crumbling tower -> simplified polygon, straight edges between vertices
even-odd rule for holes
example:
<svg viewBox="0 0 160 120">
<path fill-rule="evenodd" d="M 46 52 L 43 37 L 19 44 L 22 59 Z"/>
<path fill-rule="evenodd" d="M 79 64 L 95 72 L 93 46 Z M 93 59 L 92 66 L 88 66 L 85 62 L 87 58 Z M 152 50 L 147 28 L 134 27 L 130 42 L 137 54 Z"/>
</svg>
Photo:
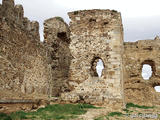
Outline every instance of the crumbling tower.
<svg viewBox="0 0 160 120">
<path fill-rule="evenodd" d="M 61 17 L 55 17 L 53 18 L 52 18 L 45 20 L 44 25 L 44 43 L 47 47 L 49 51 L 51 58 L 51 63 L 52 73 L 51 71 L 52 76 L 52 80 L 50 83 L 50 94 L 53 96 L 60 96 L 61 93 L 66 91 L 68 89 L 67 85 L 68 81 L 68 75 L 70 64 L 70 52 L 69 48 L 70 40 L 70 31 L 68 26 Z"/>
<path fill-rule="evenodd" d="M 71 33 L 70 38 L 71 39 L 70 48 L 72 58 L 70 67 L 69 76 L 69 82 L 70 88 L 72 92 L 62 94 L 62 98 L 73 102 L 80 101 L 85 101 L 86 103 L 101 104 L 122 103 L 123 97 L 123 70 L 122 65 L 123 43 L 123 29 L 121 17 L 120 13 L 116 11 L 112 10 L 86 10 L 82 11 L 69 12 L 69 16 L 71 20 L 70 25 L 70 29 Z M 96 62 L 100 59 L 103 61 L 104 67 L 101 78 L 97 76 L 96 69 Z"/>
</svg>

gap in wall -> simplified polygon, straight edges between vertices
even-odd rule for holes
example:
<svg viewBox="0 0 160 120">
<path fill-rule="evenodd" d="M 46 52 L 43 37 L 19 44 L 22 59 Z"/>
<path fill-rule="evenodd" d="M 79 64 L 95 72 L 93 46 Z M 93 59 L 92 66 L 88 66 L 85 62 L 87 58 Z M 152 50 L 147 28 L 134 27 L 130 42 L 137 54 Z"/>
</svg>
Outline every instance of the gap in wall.
<svg viewBox="0 0 160 120">
<path fill-rule="evenodd" d="M 100 58 L 97 63 L 96 70 L 96 71 L 98 75 L 98 77 L 101 77 L 102 76 L 102 72 L 104 68 L 104 66 L 103 62 Z"/>
<path fill-rule="evenodd" d="M 160 86 L 156 86 L 154 87 L 155 91 L 160 93 Z"/>
<path fill-rule="evenodd" d="M 152 72 L 152 67 L 148 64 L 143 64 L 142 71 L 142 76 L 144 80 L 149 80 L 151 78 L 153 71 Z"/>
</svg>

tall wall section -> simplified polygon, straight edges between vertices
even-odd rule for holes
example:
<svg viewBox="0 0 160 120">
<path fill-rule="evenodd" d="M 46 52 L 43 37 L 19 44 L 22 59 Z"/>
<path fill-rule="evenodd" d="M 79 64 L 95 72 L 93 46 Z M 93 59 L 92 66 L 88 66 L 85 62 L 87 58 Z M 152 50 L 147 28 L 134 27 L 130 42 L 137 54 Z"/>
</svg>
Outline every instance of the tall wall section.
<svg viewBox="0 0 160 120">
<path fill-rule="evenodd" d="M 124 58 L 123 56 L 124 62 L 124 82 L 125 100 L 126 102 L 130 102 L 138 104 L 147 105 L 155 105 L 160 103 L 160 95 L 159 93 L 155 91 L 154 87 L 160 85 L 160 40 L 157 36 L 154 40 L 142 40 L 135 42 L 128 42 L 124 43 Z M 142 76 L 142 68 L 144 64 L 147 64 L 151 66 L 153 72 L 151 78 L 148 80 L 144 80 Z"/>
<path fill-rule="evenodd" d="M 71 56 L 69 47 L 70 41 L 70 31 L 68 26 L 64 21 L 63 19 L 59 17 L 54 17 L 56 18 L 51 18 L 47 20 L 45 20 L 44 25 L 44 44 L 46 45 L 49 50 L 49 51 L 51 58 L 51 65 L 52 73 L 51 71 L 52 78 L 52 82 L 51 80 L 50 87 L 51 95 L 54 96 L 60 96 L 61 93 L 69 90 L 68 83 L 68 78 L 70 63 Z"/>
<path fill-rule="evenodd" d="M 83 11 L 77 11 L 68 13 L 71 20 L 70 25 L 70 29 L 71 33 L 70 37 L 71 41 L 69 46 L 72 58 L 69 70 L 69 88 L 71 92 L 65 93 L 61 95 L 62 99 L 67 101 L 76 102 L 80 101 L 88 103 L 97 104 L 105 104 L 122 103 L 123 99 L 123 68 L 122 64 L 123 44 L 123 29 L 121 17 L 120 13 L 116 11 L 112 10 L 85 10 Z M 105 66 L 101 77 L 99 78 L 96 72 L 96 63 L 98 59 L 102 59 L 104 66 Z"/>
<path fill-rule="evenodd" d="M 39 30 L 39 26 L 38 22 L 30 22 L 27 18 L 23 16 L 24 12 L 23 11 L 23 7 L 20 5 L 16 5 L 14 4 L 14 0 L 3 0 L 1 5 L 0 6 L 0 91 L 4 91 L 3 92 L 7 91 L 14 92 L 16 97 L 16 93 L 19 92 L 30 94 L 32 93 L 43 94 L 49 94 L 49 83 L 51 79 L 50 71 L 51 71 L 49 64 L 49 59 L 47 50 L 41 42 L 40 44 Z M 0 96 L 1 99 L 4 96 Z"/>
</svg>

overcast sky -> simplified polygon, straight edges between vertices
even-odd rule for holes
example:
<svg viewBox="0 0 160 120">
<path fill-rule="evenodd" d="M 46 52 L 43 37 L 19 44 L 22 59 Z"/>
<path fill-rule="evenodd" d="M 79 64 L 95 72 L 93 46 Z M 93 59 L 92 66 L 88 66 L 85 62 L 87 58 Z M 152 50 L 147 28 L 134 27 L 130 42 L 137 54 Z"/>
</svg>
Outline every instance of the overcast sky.
<svg viewBox="0 0 160 120">
<path fill-rule="evenodd" d="M 142 39 L 153 39 L 156 35 L 160 35 L 160 0 L 15 0 L 16 4 L 22 4 L 24 8 L 25 14 L 25 16 L 29 18 L 31 20 L 35 20 L 39 21 L 41 29 L 41 37 L 43 33 L 42 31 L 43 27 L 43 21 L 46 19 L 57 16 L 63 17 L 66 22 L 69 23 L 69 19 L 67 13 L 67 12 L 76 10 L 91 9 L 113 9 L 117 10 L 121 12 L 124 28 L 124 40 L 127 41 L 134 41 Z M 1 3 L 3 1 L 1 0 L 0 0 Z"/>
</svg>

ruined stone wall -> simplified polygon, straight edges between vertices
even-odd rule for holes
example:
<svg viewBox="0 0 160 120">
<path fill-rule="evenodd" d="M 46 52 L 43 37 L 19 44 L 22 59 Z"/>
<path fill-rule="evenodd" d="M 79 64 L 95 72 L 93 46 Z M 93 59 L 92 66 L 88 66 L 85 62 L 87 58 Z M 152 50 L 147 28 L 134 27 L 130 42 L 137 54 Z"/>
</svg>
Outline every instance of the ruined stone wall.
<svg viewBox="0 0 160 120">
<path fill-rule="evenodd" d="M 20 5 L 15 5 L 13 0 L 3 0 L 2 5 L 0 5 L 0 90 L 3 90 L 5 93 L 5 90 L 15 91 L 20 91 L 24 93 L 30 94 L 32 93 L 45 94 L 49 94 L 49 82 L 51 78 L 50 72 L 51 70 L 49 66 L 49 59 L 48 55 L 47 50 L 41 42 L 40 44 L 39 30 L 39 26 L 38 22 L 30 22 L 27 18 L 23 16 L 24 12 L 23 11 L 23 7 Z"/>
<path fill-rule="evenodd" d="M 154 87 L 160 84 L 160 40 L 157 36 L 154 40 L 142 40 L 135 42 L 128 42 L 124 43 L 124 68 L 124 82 L 125 100 L 126 102 L 130 102 L 139 104 L 148 105 L 155 105 L 160 103 L 160 94 L 155 91 Z M 144 80 L 142 76 L 142 66 L 145 64 L 149 64 L 152 68 L 153 73 L 152 76 L 149 80 Z"/>
<path fill-rule="evenodd" d="M 122 25 L 121 16 L 117 11 L 105 10 L 86 10 L 82 11 L 69 12 L 69 16 L 71 20 L 70 25 L 70 29 L 71 33 L 70 37 L 71 41 L 69 48 L 70 48 L 72 58 L 70 67 L 69 72 L 69 84 L 71 92 L 65 93 L 61 95 L 62 99 L 67 101 L 76 102 L 83 102 L 95 104 L 109 104 L 114 102 L 118 103 L 122 102 L 123 96 L 123 74 L 122 65 L 123 43 L 123 29 Z M 103 61 L 105 67 L 102 74 L 103 75 L 99 79 L 95 71 L 95 65 L 99 58 Z"/>
<path fill-rule="evenodd" d="M 69 14 L 71 21 L 69 27 L 60 17 L 50 18 L 44 22 L 44 43 L 40 43 L 39 29 L 39 25 L 37 21 L 32 22 L 25 17 L 22 5 L 15 5 L 13 0 L 3 0 L 2 5 L 0 3 L 0 91 L 12 91 L 12 93 L 25 93 L 30 94 L 35 93 L 55 96 L 59 96 L 63 101 L 72 102 L 82 102 L 96 104 L 116 105 L 117 104 L 121 106 L 124 101 L 127 103 L 129 102 L 146 105 L 156 105 L 160 103 L 160 94 L 155 92 L 154 87 L 160 84 L 160 40 L 157 36 L 154 40 L 142 40 L 135 42 L 123 42 L 123 27 L 120 13 L 113 10 L 87 10 L 71 12 Z M 142 79 L 142 67 L 144 64 L 148 64 L 152 66 L 153 73 L 152 77 L 147 81 Z M 102 76 L 98 77 L 96 70 L 96 66 L 99 59 L 101 59 L 104 65 Z M 1 93 L 0 100 L 2 97 Z"/>
<path fill-rule="evenodd" d="M 68 77 L 70 64 L 70 60 L 71 58 L 69 46 L 70 40 L 70 31 L 68 25 L 64 22 L 62 18 L 58 17 L 54 17 L 56 18 L 51 18 L 47 20 L 45 20 L 44 25 L 44 43 L 47 47 L 49 50 L 51 58 L 51 63 L 52 73 L 51 73 L 53 77 L 52 76 L 52 81 L 50 85 L 51 93 L 52 96 L 60 96 L 61 93 L 64 92 L 68 91 Z"/>
</svg>

